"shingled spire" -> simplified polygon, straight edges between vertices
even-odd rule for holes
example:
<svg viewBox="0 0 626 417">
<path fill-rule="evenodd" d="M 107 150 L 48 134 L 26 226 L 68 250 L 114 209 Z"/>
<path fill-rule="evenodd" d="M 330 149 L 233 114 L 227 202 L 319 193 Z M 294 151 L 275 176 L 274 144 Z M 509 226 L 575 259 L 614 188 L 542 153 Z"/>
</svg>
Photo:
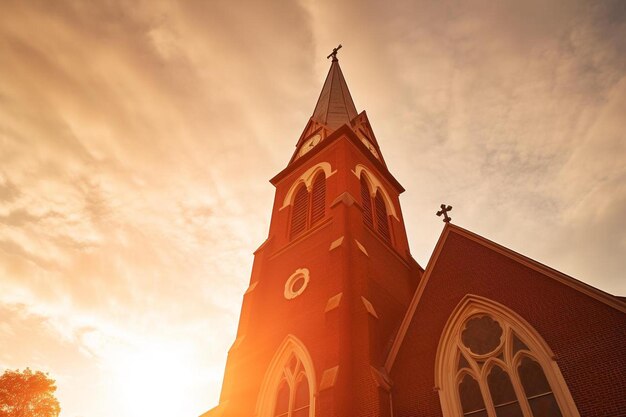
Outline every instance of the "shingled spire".
<svg viewBox="0 0 626 417">
<path fill-rule="evenodd" d="M 328 56 L 333 58 L 332 63 L 311 119 L 326 126 L 331 130 L 334 130 L 346 123 L 350 123 L 357 115 L 357 111 L 352 99 L 335 53 Z"/>
</svg>

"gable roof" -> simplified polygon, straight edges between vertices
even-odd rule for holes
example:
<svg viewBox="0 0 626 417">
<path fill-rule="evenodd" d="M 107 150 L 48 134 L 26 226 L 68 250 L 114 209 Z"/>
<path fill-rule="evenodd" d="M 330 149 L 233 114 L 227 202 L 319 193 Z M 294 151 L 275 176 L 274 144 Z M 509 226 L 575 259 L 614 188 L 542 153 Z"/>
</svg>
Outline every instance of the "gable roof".
<svg viewBox="0 0 626 417">
<path fill-rule="evenodd" d="M 449 235 L 453 233 L 460 235 L 542 274 L 572 288 L 626 314 L 626 303 L 622 297 L 614 296 L 538 262 L 474 233 L 455 225 L 447 223 L 444 228 L 417 288 L 407 310 L 388 355 L 384 367 L 389 373 L 411 323 L 418 305 Z"/>
</svg>

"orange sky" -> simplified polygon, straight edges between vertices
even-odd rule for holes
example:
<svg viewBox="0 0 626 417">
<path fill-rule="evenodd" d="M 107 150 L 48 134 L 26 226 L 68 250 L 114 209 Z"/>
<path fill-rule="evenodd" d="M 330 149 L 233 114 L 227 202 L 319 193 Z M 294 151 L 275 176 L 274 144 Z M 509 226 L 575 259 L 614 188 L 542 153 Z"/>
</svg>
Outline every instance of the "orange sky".
<svg viewBox="0 0 626 417">
<path fill-rule="evenodd" d="M 315 1 L 56 2 L 4 0 L 0 17 L 0 369 L 28 367 L 48 371 L 58 382 L 63 417 L 196 416 L 216 404 L 227 350 L 234 339 L 241 297 L 248 282 L 253 250 L 265 239 L 274 190 L 267 180 L 284 167 L 313 108 L 329 65 L 325 55 L 341 41 L 340 61 L 358 111 L 366 109 L 389 167 L 407 190 L 401 199 L 413 255 L 424 267 L 443 225 L 434 213 L 443 201 L 454 206 L 453 222 L 610 293 L 626 295 L 626 230 L 623 217 L 626 212 L 626 7 L 623 1 L 443 1 L 439 2 Z"/>
</svg>

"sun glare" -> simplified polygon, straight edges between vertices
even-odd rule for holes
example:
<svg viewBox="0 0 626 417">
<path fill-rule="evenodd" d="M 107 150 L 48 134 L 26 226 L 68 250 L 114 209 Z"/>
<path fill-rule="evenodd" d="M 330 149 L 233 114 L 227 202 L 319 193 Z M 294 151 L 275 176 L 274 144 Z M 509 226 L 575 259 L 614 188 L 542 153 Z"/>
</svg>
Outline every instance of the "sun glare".
<svg viewBox="0 0 626 417">
<path fill-rule="evenodd" d="M 177 349 L 170 346 L 160 348 L 150 347 L 133 351 L 120 357 L 114 366 L 114 374 L 111 388 L 115 391 L 115 397 L 119 402 L 120 415 L 126 417 L 140 417 L 144 416 L 159 417 L 169 417 L 180 414 L 183 408 L 191 402 L 190 387 L 194 380 L 189 376 L 193 374 L 193 369 L 182 348 Z"/>
</svg>

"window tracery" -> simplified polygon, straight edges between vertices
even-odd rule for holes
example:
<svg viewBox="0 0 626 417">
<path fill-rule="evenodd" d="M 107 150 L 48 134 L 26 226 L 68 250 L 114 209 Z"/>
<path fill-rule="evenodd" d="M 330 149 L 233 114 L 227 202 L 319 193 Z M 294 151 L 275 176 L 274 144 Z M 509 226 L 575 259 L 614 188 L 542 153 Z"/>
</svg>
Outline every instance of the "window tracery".
<svg viewBox="0 0 626 417">
<path fill-rule="evenodd" d="M 256 415 L 260 417 L 313 417 L 315 413 L 314 393 L 316 389 L 315 384 L 315 371 L 309 354 L 302 342 L 292 335 L 288 335 L 277 351 L 268 368 L 260 389 Z"/>
<path fill-rule="evenodd" d="M 492 308 L 484 301 L 478 301 L 482 308 L 470 301 L 447 326 L 441 341 L 437 361 L 437 377 L 444 416 L 485 417 L 548 417 L 579 416 L 556 363 L 552 359 L 549 349 L 532 328 L 511 314 L 507 314 L 503 308 Z"/>
<path fill-rule="evenodd" d="M 308 379 L 302 364 L 294 354 L 288 362 L 283 371 L 279 389 L 277 393 L 273 417 L 308 417 L 310 414 L 310 393 Z"/>
</svg>

